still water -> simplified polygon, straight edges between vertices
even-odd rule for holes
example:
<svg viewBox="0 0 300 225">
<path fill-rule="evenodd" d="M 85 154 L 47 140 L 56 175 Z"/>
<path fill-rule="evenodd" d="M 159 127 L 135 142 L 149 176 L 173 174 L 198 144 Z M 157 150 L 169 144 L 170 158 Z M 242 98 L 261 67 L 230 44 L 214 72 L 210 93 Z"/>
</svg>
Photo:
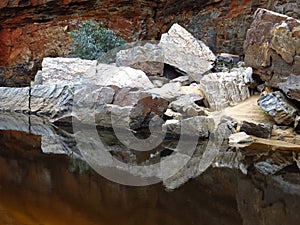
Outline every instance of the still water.
<svg viewBox="0 0 300 225">
<path fill-rule="evenodd" d="M 17 130 L 0 130 L 0 225 L 63 225 L 67 224 L 82 225 L 181 225 L 238 224 L 250 225 L 265 224 L 299 224 L 300 218 L 300 179 L 297 161 L 298 153 L 292 152 L 265 152 L 261 150 L 245 151 L 239 151 L 232 149 L 226 149 L 218 153 L 211 164 L 202 173 L 196 173 L 192 166 L 199 163 L 197 157 L 202 158 L 205 153 L 202 147 L 205 143 L 199 143 L 199 148 L 189 164 L 172 180 L 146 186 L 137 187 L 118 184 L 103 177 L 90 167 L 88 163 L 73 155 L 65 154 L 57 150 L 57 142 L 44 141 L 45 136 L 33 134 L 29 131 L 23 131 Z M 72 149 L 72 141 L 66 137 L 67 131 L 55 128 L 56 138 L 60 137 L 64 141 L 64 145 Z M 125 162 L 133 159 L 129 153 L 123 154 L 118 151 L 110 152 L 113 156 Z M 108 132 L 102 132 L 108 143 L 113 142 L 113 136 Z M 134 160 L 144 161 L 148 156 L 138 156 Z M 161 150 L 166 158 L 169 151 Z M 175 190 L 170 190 L 170 185 Z M 169 140 L 167 147 L 171 145 Z"/>
</svg>

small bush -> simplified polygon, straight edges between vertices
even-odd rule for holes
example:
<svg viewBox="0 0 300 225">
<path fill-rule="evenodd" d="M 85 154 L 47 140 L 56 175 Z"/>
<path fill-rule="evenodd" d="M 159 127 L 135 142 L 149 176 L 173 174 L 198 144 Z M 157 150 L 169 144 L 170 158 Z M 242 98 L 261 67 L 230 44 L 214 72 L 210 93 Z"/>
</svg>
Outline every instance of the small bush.
<svg viewBox="0 0 300 225">
<path fill-rule="evenodd" d="M 74 40 L 72 48 L 72 52 L 74 56 L 84 59 L 88 59 L 92 60 L 97 59 L 110 50 L 114 48 L 122 45 L 126 43 L 124 39 L 118 35 L 118 33 L 112 30 L 106 28 L 101 24 L 99 24 L 93 21 L 87 21 L 82 23 L 78 29 L 71 32 L 71 36 Z"/>
</svg>

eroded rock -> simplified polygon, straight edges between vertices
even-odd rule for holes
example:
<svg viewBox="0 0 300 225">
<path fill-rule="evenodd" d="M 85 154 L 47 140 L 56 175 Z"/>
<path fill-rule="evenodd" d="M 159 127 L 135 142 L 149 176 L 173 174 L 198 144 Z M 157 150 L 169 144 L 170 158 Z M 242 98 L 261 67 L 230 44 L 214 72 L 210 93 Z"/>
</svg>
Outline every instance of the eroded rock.
<svg viewBox="0 0 300 225">
<path fill-rule="evenodd" d="M 229 72 L 211 73 L 204 76 L 200 81 L 200 87 L 203 92 L 206 99 L 209 105 L 212 110 L 221 110 L 228 106 L 236 105 L 236 104 L 245 100 L 250 97 L 250 93 L 248 88 L 244 81 L 244 77 L 249 75 L 247 74 L 252 74 L 252 68 L 235 68 Z"/>
<path fill-rule="evenodd" d="M 298 109 L 290 102 L 288 100 L 280 91 L 276 91 L 276 92 L 269 93 L 263 96 L 262 96 L 258 99 L 258 103 L 261 108 L 271 116 L 272 116 L 277 124 L 282 125 L 290 125 L 295 122 L 295 118 L 297 114 Z"/>
<path fill-rule="evenodd" d="M 255 13 L 253 22 L 249 30 L 247 31 L 247 35 L 244 46 L 245 50 L 245 62 L 247 66 L 253 67 L 256 73 L 270 86 L 280 88 L 289 97 L 300 101 L 300 89 L 299 85 L 300 67 L 300 36 L 297 34 L 300 27 L 300 20 L 264 9 L 258 9 Z"/>
<path fill-rule="evenodd" d="M 16 112 L 30 112 L 29 101 L 30 88 L 28 87 L 20 88 L 16 88 L 0 87 L 0 109 L 1 111 Z"/>
<path fill-rule="evenodd" d="M 35 78 L 35 83 L 38 84 L 48 85 L 51 84 L 62 84 L 69 85 L 89 83 L 93 82 L 97 82 L 96 73 L 97 60 L 87 60 L 76 58 L 65 58 L 59 57 L 53 58 L 47 57 L 43 59 L 42 65 L 42 69 Z"/>
</svg>

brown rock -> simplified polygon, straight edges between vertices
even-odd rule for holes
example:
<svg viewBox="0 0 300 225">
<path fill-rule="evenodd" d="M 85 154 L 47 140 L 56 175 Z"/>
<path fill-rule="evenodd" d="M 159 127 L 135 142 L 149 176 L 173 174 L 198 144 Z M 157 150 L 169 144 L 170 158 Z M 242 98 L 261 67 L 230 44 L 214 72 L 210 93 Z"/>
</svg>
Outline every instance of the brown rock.
<svg viewBox="0 0 300 225">
<path fill-rule="evenodd" d="M 263 80 L 267 82 L 269 86 L 279 88 L 284 91 L 287 96 L 300 101 L 300 89 L 299 85 L 300 77 L 300 65 L 299 60 L 300 54 L 299 50 L 300 42 L 300 38 L 298 34 L 300 27 L 300 20 L 295 19 L 287 16 L 263 9 L 258 9 L 255 13 L 253 23 L 248 31 L 244 47 L 245 47 L 245 64 L 254 68 L 254 72 L 260 75 Z"/>
<path fill-rule="evenodd" d="M 257 137 L 266 138 L 271 138 L 272 126 L 263 124 L 258 124 L 250 122 L 244 121 L 243 122 L 241 126 L 240 131 L 240 132 L 244 132 L 248 134 L 249 135 L 253 135 Z"/>
</svg>

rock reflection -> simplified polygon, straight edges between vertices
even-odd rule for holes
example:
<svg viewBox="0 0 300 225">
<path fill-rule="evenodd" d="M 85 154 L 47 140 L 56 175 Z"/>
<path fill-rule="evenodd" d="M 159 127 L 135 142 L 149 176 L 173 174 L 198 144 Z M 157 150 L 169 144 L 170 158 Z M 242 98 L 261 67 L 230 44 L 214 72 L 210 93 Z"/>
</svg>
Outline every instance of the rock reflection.
<svg viewBox="0 0 300 225">
<path fill-rule="evenodd" d="M 151 225 L 158 224 L 246 224 L 298 224 L 300 217 L 300 196 L 299 153 L 295 152 L 277 152 L 260 149 L 239 149 L 228 147 L 225 142 L 220 148 L 207 148 L 207 141 L 199 142 L 193 156 L 186 165 L 173 176 L 163 181 L 165 187 L 159 183 L 154 185 L 141 187 L 130 187 L 111 182 L 100 176 L 84 161 L 83 153 L 77 150 L 74 135 L 67 129 L 61 129 L 37 117 L 20 116 L 6 115 L 2 114 L 0 122 L 0 140 L 2 144 L 0 148 L 0 224 L 8 224 L 17 225 L 26 224 L 30 225 L 51 224 L 101 224 L 105 225 L 114 224 L 147 224 Z M 161 146 L 151 151 L 142 154 L 131 150 L 121 145 L 111 131 L 100 131 L 99 135 L 105 146 L 111 147 L 109 153 L 114 160 L 136 165 L 152 165 L 164 158 L 170 157 L 177 145 L 176 141 L 166 139 Z M 141 175 L 133 170 L 129 170 L 134 175 Z M 169 192 L 164 188 L 176 190 Z M 151 169 L 148 174 L 152 175 Z"/>
</svg>

